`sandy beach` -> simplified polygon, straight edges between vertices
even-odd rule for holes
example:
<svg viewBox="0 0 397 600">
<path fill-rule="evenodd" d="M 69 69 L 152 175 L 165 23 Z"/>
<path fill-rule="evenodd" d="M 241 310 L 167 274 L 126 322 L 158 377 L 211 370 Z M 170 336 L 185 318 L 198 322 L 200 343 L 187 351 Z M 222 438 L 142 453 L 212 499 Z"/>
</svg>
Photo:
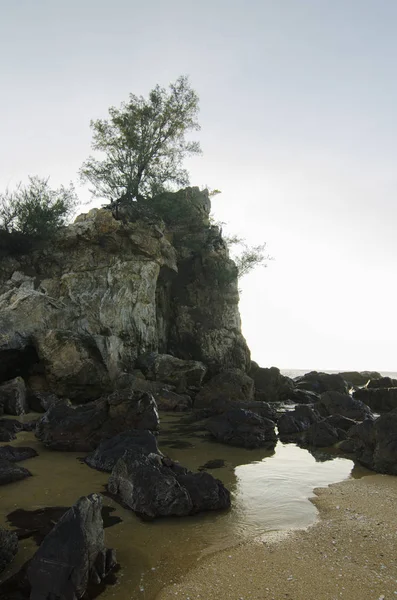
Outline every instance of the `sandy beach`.
<svg viewBox="0 0 397 600">
<path fill-rule="evenodd" d="M 169 600 L 179 598 L 194 600 L 338 600 L 391 600 L 397 597 L 397 565 L 396 561 L 397 541 L 397 477 L 381 475 L 373 475 L 357 479 L 352 479 L 323 488 L 316 489 L 312 500 L 319 510 L 319 520 L 307 530 L 292 531 L 287 534 L 268 536 L 201 560 L 180 582 L 166 588 L 157 596 L 157 600 Z"/>
</svg>

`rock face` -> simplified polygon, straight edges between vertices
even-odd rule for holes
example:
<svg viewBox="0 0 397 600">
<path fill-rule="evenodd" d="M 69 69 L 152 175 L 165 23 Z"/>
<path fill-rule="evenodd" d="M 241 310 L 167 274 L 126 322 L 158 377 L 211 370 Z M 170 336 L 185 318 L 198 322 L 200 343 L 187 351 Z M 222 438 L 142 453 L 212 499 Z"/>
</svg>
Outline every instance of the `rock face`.
<svg viewBox="0 0 397 600">
<path fill-rule="evenodd" d="M 236 369 L 234 370 L 226 370 L 216 375 L 206 384 L 202 388 L 195 398 L 194 406 L 196 409 L 211 408 L 220 401 L 227 401 L 226 406 L 243 402 L 250 402 L 254 400 L 254 381 L 242 371 Z"/>
<path fill-rule="evenodd" d="M 289 379 L 281 374 L 279 369 L 275 367 L 267 368 L 262 368 L 252 361 L 249 373 L 250 377 L 254 380 L 255 390 L 257 395 L 257 399 L 268 402 L 273 402 L 282 401 L 288 398 L 293 387 L 293 382 Z"/>
<path fill-rule="evenodd" d="M 241 332 L 238 304 L 237 273 L 218 228 L 209 225 L 210 204 L 207 192 L 201 192 L 196 188 L 188 188 L 175 194 L 167 194 L 153 200 L 157 215 L 141 205 L 134 208 L 128 222 L 122 210 L 118 220 L 107 209 L 95 209 L 77 218 L 74 224 L 60 231 L 54 241 L 33 248 L 29 255 L 3 256 L 0 267 L 0 379 L 11 378 L 21 374 L 26 381 L 38 366 L 51 392 L 77 402 L 88 402 L 112 390 L 124 373 L 133 371 L 137 357 L 149 352 L 172 356 L 155 364 L 155 376 L 175 381 L 175 374 L 179 369 L 178 383 L 195 386 L 201 381 L 205 368 L 196 362 L 203 362 L 213 374 L 224 368 L 248 369 L 250 360 L 248 349 Z M 197 364 L 181 365 L 177 358 Z"/>
<path fill-rule="evenodd" d="M 320 394 L 327 391 L 336 391 L 347 394 L 348 390 L 348 387 L 346 382 L 340 374 L 334 374 L 322 373 L 313 371 L 295 379 L 294 378 L 294 383 L 297 388 L 311 391 Z"/>
<path fill-rule="evenodd" d="M 112 472 L 108 485 L 109 492 L 117 496 L 126 505 L 145 519 L 152 519 L 158 517 L 191 515 L 206 510 L 218 510 L 230 507 L 230 494 L 220 481 L 205 472 L 193 473 L 176 463 L 157 454 L 143 454 L 139 455 L 135 452 L 127 451 L 117 462 Z"/>
<path fill-rule="evenodd" d="M 9 563 L 11 563 L 18 550 L 18 540 L 17 536 L 14 532 L 1 528 L 0 529 L 0 573 L 4 570 Z"/>
<path fill-rule="evenodd" d="M 157 430 L 159 426 L 159 419 L 156 404 L 153 398 L 150 394 L 125 390 L 119 390 L 103 399 L 75 407 L 66 402 L 60 402 L 51 406 L 39 421 L 36 427 L 36 437 L 48 447 L 54 450 L 73 451 L 90 451 L 96 448 L 103 439 L 109 438 L 121 432 L 131 429 L 143 429 Z"/>
<path fill-rule="evenodd" d="M 173 385 L 179 390 L 183 391 L 187 388 L 196 388 L 200 387 L 207 370 L 204 364 L 198 361 L 184 360 L 165 354 L 150 353 L 150 354 L 139 357 L 136 365 L 141 368 L 147 379 L 161 382 Z"/>
<path fill-rule="evenodd" d="M 397 475 L 397 411 L 392 411 L 379 417 L 375 420 L 368 419 L 352 428 L 349 432 L 349 437 L 346 441 L 342 443 L 341 448 L 354 453 L 356 459 L 367 468 L 382 473 Z"/>
<path fill-rule="evenodd" d="M 116 564 L 114 551 L 105 549 L 102 515 L 101 517 L 102 499 L 98 494 L 93 494 L 87 497 L 80 498 L 72 508 L 66 512 L 47 536 L 30 562 L 27 571 L 27 578 L 31 589 L 30 598 L 39 600 L 52 598 L 79 599 L 83 597 L 90 583 L 99 584 Z"/>
<path fill-rule="evenodd" d="M 335 391 L 329 391 L 322 394 L 319 401 L 315 406 L 318 411 L 325 416 L 337 414 L 350 419 L 361 421 L 368 417 L 372 417 L 372 413 L 368 406 L 355 397 L 353 398 L 347 394 L 343 394 Z"/>
<path fill-rule="evenodd" d="M 5 413 L 11 415 L 19 415 L 27 413 L 29 410 L 26 394 L 26 387 L 23 378 L 19 376 L 5 383 L 0 386 L 0 414 Z"/>
<path fill-rule="evenodd" d="M 277 436 L 275 432 L 275 423 L 250 411 L 239 409 L 234 409 L 217 416 L 209 419 L 206 424 L 206 428 L 216 440 L 229 445 L 247 448 L 256 448 L 263 447 L 273 449 L 277 442 Z"/>
<path fill-rule="evenodd" d="M 353 395 L 355 399 L 360 401 L 369 406 L 374 412 L 387 412 L 397 408 L 397 387 L 392 388 L 362 388 L 355 391 Z"/>
</svg>

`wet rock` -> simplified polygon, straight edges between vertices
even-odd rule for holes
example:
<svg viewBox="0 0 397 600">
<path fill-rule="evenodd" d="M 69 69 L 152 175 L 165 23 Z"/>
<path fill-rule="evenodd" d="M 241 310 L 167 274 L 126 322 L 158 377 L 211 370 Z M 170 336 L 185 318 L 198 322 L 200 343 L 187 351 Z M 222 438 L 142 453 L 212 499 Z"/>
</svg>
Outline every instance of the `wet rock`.
<svg viewBox="0 0 397 600">
<path fill-rule="evenodd" d="M 37 600 L 53 598 L 78 599 L 83 597 L 90 583 L 99 584 L 116 565 L 115 554 L 113 550 L 106 549 L 104 543 L 103 521 L 101 516 L 102 502 L 101 495 L 93 494 L 87 497 L 80 498 L 73 507 L 65 513 L 45 539 L 27 567 L 27 579 L 31 588 L 30 595 L 31 600 Z"/>
<path fill-rule="evenodd" d="M 4 571 L 8 564 L 11 563 L 18 550 L 18 540 L 17 536 L 14 532 L 7 530 L 3 528 L 0 528 L 0 573 Z"/>
<path fill-rule="evenodd" d="M 226 463 L 224 459 L 214 459 L 209 461 L 208 461 L 203 465 L 199 467 L 198 471 L 204 470 L 211 469 L 216 469 L 225 467 Z"/>
<path fill-rule="evenodd" d="M 229 369 L 216 375 L 207 383 L 203 387 L 197 395 L 194 404 L 195 409 L 212 408 L 215 403 L 226 402 L 225 406 L 230 407 L 230 403 L 251 402 L 254 400 L 254 380 L 242 371 L 235 369 Z"/>
<path fill-rule="evenodd" d="M 130 430 L 121 433 L 109 439 L 103 440 L 95 451 L 86 457 L 83 461 L 91 467 L 101 471 L 111 472 L 117 462 L 128 449 L 130 456 L 134 455 L 147 454 L 153 453 L 160 454 L 155 436 L 149 431 L 143 430 Z"/>
<path fill-rule="evenodd" d="M 15 447 L 7 445 L 0 447 L 0 460 L 4 459 L 10 462 L 14 462 L 23 461 L 36 456 L 39 454 L 33 448 L 25 447 Z"/>
<path fill-rule="evenodd" d="M 287 436 L 294 434 L 301 433 L 309 429 L 311 425 L 319 421 L 321 418 L 318 412 L 314 408 L 307 405 L 297 405 L 293 411 L 289 411 L 280 416 L 277 424 L 280 437 Z"/>
<path fill-rule="evenodd" d="M 5 414 L 14 415 L 19 415 L 27 413 L 29 410 L 26 394 L 26 387 L 22 377 L 17 377 L 0 385 L 0 406 Z"/>
<path fill-rule="evenodd" d="M 270 448 L 274 448 L 277 442 L 277 437 L 275 431 L 275 423 L 250 411 L 239 409 L 234 409 L 220 415 L 209 419 L 206 424 L 206 428 L 217 441 L 230 445 L 247 448 L 257 448 L 261 447 Z"/>
<path fill-rule="evenodd" d="M 25 478 L 31 476 L 31 472 L 22 467 L 18 466 L 7 460 L 3 458 L 0 458 L 0 485 L 3 485 L 17 481 Z"/>
<path fill-rule="evenodd" d="M 296 403 L 301 404 L 313 404 L 317 402 L 320 398 L 320 394 L 315 392 L 303 389 L 295 388 L 288 391 L 288 400 L 291 400 Z"/>
<path fill-rule="evenodd" d="M 320 394 L 327 391 L 337 391 L 344 394 L 348 393 L 348 387 L 346 382 L 340 374 L 330 374 L 313 371 L 294 379 L 294 383 L 297 388 L 311 391 Z"/>
<path fill-rule="evenodd" d="M 265 418 L 276 421 L 278 419 L 279 415 L 274 405 L 263 401 L 233 401 L 224 398 L 220 398 L 212 401 L 211 407 L 206 409 L 200 409 L 194 412 L 207 417 L 213 416 L 227 412 L 234 409 L 240 409 L 250 411 Z"/>
<path fill-rule="evenodd" d="M 268 402 L 279 402 L 285 400 L 288 396 L 293 387 L 293 381 L 282 375 L 277 367 L 265 368 L 261 368 L 252 360 L 249 375 L 254 381 L 256 394 L 259 394 L 258 399 Z"/>
<path fill-rule="evenodd" d="M 14 440 L 16 437 L 16 433 L 23 430 L 23 424 L 15 419 L 0 419 L 0 442 L 8 442 Z"/>
<path fill-rule="evenodd" d="M 47 411 L 52 405 L 60 401 L 60 398 L 54 394 L 49 392 L 34 392 L 29 395 L 29 405 L 31 410 L 35 412 L 43 413 Z"/>
<path fill-rule="evenodd" d="M 123 504 L 132 509 L 143 518 L 150 519 L 157 517 L 190 515 L 205 510 L 216 510 L 230 507 L 230 494 L 221 482 L 206 473 L 193 473 L 170 460 L 156 454 L 140 455 L 127 451 L 117 463 L 112 472 L 108 485 L 109 492 L 117 496 Z"/>
<path fill-rule="evenodd" d="M 330 423 L 325 420 L 323 420 L 312 424 L 308 430 L 306 431 L 304 440 L 306 444 L 317 447 L 328 447 L 332 446 L 339 441 L 339 437 L 338 432 Z"/>
<path fill-rule="evenodd" d="M 32 538 L 38 546 L 42 543 L 44 539 L 50 532 L 58 521 L 63 517 L 66 512 L 70 510 L 70 507 L 54 506 L 28 511 L 30 510 L 18 509 L 12 512 L 7 515 L 7 520 L 10 525 L 15 528 L 15 533 L 19 539 L 23 539 Z M 122 518 L 112 515 L 116 508 L 108 506 L 103 506 L 101 512 L 104 528 L 110 527 L 122 522 Z"/>
<path fill-rule="evenodd" d="M 330 425 L 336 429 L 344 432 L 348 432 L 355 424 L 356 426 L 356 421 L 352 419 L 343 416 L 339 414 L 335 414 L 329 416 L 325 419 Z"/>
<path fill-rule="evenodd" d="M 316 409 L 324 416 L 338 414 L 353 420 L 362 420 L 372 415 L 371 411 L 368 406 L 355 397 L 337 392 L 333 391 L 322 393 L 320 400 L 316 405 Z"/>
<path fill-rule="evenodd" d="M 392 388 L 362 388 L 355 391 L 353 395 L 355 399 L 362 402 L 376 412 L 388 412 L 397 408 L 397 387 Z"/>
<path fill-rule="evenodd" d="M 163 389 L 159 392 L 154 394 L 155 401 L 159 410 L 168 411 L 175 411 L 182 412 L 187 411 L 192 409 L 193 403 L 192 399 L 189 395 L 185 394 L 176 394 L 175 392 Z"/>
<path fill-rule="evenodd" d="M 145 376 L 149 379 L 166 383 L 173 385 L 179 390 L 185 390 L 188 388 L 196 388 L 201 386 L 203 378 L 207 370 L 204 364 L 198 361 L 188 360 L 183 360 L 167 354 L 150 353 L 139 357 L 136 364 L 143 372 Z"/>
<path fill-rule="evenodd" d="M 157 430 L 159 426 L 159 419 L 156 404 L 153 398 L 150 394 L 125 390 L 119 390 L 102 400 L 75 407 L 65 402 L 60 402 L 52 406 L 39 421 L 36 427 L 36 437 L 48 447 L 55 450 L 88 452 L 95 449 L 103 439 L 107 439 L 121 432 L 133 429 L 144 429 Z"/>
</svg>

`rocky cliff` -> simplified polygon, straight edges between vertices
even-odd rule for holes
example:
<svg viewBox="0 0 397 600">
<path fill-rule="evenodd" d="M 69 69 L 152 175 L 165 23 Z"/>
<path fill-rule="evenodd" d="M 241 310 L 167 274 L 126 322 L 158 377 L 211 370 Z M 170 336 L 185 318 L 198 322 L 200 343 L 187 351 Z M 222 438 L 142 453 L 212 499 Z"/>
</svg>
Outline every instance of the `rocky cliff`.
<svg viewBox="0 0 397 600">
<path fill-rule="evenodd" d="M 241 331 L 238 303 L 237 273 L 218 228 L 209 224 L 210 203 L 208 194 L 196 188 L 188 188 L 175 194 L 163 194 L 150 208 L 141 206 L 95 209 L 78 217 L 73 224 L 59 232 L 53 241 L 32 247 L 26 254 L 7 253 L 0 259 L 0 377 L 3 381 L 21 374 L 33 389 L 50 389 L 60 395 L 79 400 L 95 398 L 114 386 L 124 374 L 132 372 L 140 355 L 150 352 L 169 354 L 185 360 L 193 359 L 205 363 L 210 374 L 229 368 L 249 369 L 249 352 Z"/>
</svg>

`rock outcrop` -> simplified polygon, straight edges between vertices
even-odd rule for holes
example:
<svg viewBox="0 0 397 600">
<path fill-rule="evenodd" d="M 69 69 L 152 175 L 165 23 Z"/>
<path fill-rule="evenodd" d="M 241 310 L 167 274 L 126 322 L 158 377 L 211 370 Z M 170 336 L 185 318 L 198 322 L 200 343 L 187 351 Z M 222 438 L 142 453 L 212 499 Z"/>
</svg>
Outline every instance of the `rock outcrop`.
<svg viewBox="0 0 397 600">
<path fill-rule="evenodd" d="M 162 355 L 172 355 L 166 361 L 158 359 L 153 375 L 186 387 L 199 385 L 207 367 L 212 374 L 228 368 L 249 369 L 249 352 L 241 331 L 238 303 L 237 270 L 230 258 L 219 229 L 209 224 L 210 202 L 206 191 L 201 192 L 196 188 L 188 188 L 175 194 L 166 194 L 153 200 L 151 211 L 139 203 L 127 214 L 121 210 L 117 220 L 108 209 L 95 209 L 78 217 L 73 224 L 61 230 L 53 241 L 35 246 L 28 255 L 3 256 L 0 267 L 0 380 L 21 376 L 27 381 L 38 372 L 45 382 L 44 390 L 76 402 L 87 402 L 113 390 L 123 373 L 132 373 L 138 356 L 153 352 Z M 190 362 L 183 366 L 177 359 Z M 173 372 L 167 371 L 173 362 Z"/>
<path fill-rule="evenodd" d="M 273 449 L 277 442 L 277 436 L 275 432 L 275 423 L 250 411 L 241 409 L 234 409 L 209 419 L 206 424 L 206 428 L 217 441 L 233 446 L 243 447 L 248 449 L 264 447 L 264 448 Z"/>
<path fill-rule="evenodd" d="M 328 391 L 336 391 L 344 394 L 348 393 L 348 386 L 346 382 L 340 374 L 331 374 L 313 371 L 294 379 L 294 383 L 297 388 L 314 392 L 318 394 Z"/>
<path fill-rule="evenodd" d="M 321 394 L 320 401 L 314 406 L 322 416 L 339 415 L 354 420 L 361 421 L 372 416 L 372 412 L 368 406 L 355 397 L 353 398 L 349 395 L 334 391 L 328 391 Z"/>
<path fill-rule="evenodd" d="M 374 412 L 387 412 L 397 408 L 397 387 L 386 388 L 380 387 L 378 388 L 375 387 L 371 388 L 360 388 L 354 392 L 354 398 L 369 406 Z"/>
</svg>

